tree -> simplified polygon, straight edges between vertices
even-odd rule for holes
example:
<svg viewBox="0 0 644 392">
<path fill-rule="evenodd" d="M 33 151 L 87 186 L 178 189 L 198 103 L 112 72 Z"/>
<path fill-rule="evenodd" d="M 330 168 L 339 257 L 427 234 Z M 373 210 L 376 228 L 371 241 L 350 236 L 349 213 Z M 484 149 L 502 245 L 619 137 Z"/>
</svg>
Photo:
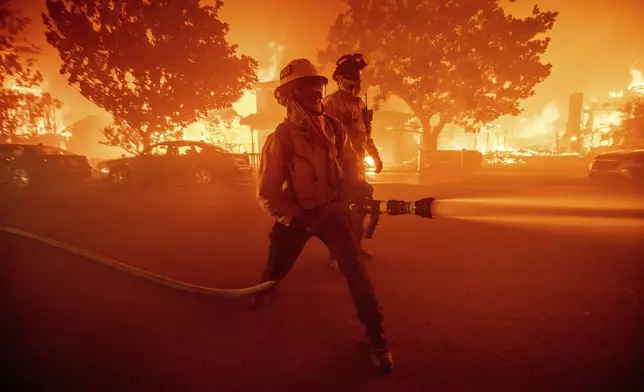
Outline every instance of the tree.
<svg viewBox="0 0 644 392">
<path fill-rule="evenodd" d="M 48 134 L 55 135 L 59 132 L 57 119 L 57 115 L 62 106 L 62 102 L 54 98 L 48 93 L 44 93 L 27 91 L 16 88 L 6 88 L 0 90 L 0 134 L 3 141 L 12 141 L 28 139 L 38 134 Z"/>
<path fill-rule="evenodd" d="M 207 142 L 218 146 L 230 151 L 236 151 L 238 147 L 234 141 L 231 132 L 237 132 L 239 127 L 234 125 L 241 118 L 237 112 L 231 108 L 230 109 L 211 112 L 206 120 L 204 132 L 202 134 L 203 140 Z"/>
<path fill-rule="evenodd" d="M 22 101 L 22 94 L 12 89 L 4 88 L 0 90 L 0 142 L 9 142 L 16 139 L 18 129 L 24 121 L 23 116 L 25 112 L 18 109 Z"/>
<path fill-rule="evenodd" d="M 340 14 L 330 29 L 327 48 L 319 53 L 319 61 L 323 64 L 334 63 L 341 54 L 358 51 L 368 56 L 369 67 L 365 68 L 365 83 L 379 87 L 378 101 L 395 95 L 404 100 L 417 117 L 424 131 L 424 150 L 435 151 L 438 137 L 447 124 L 451 123 L 473 131 L 503 115 L 515 115 L 520 113 L 519 102 L 534 94 L 534 87 L 550 75 L 551 65 L 542 63 L 541 58 L 551 40 L 539 36 L 551 29 L 557 16 L 557 12 L 542 12 L 535 6 L 530 17 L 522 19 L 506 14 L 497 0 L 343 0 L 350 8 Z"/>
<path fill-rule="evenodd" d="M 29 97 L 12 87 L 21 87 L 26 88 L 35 86 L 42 81 L 42 75 L 33 69 L 35 57 L 39 52 L 37 47 L 20 38 L 25 29 L 30 22 L 29 18 L 21 17 L 12 9 L 10 0 L 0 0 L 0 139 L 7 141 L 14 139 L 18 128 L 24 125 L 26 112 L 18 110 Z"/>
<path fill-rule="evenodd" d="M 11 88 L 0 89 L 0 138 L 5 142 L 10 141 L 27 140 L 39 134 L 57 135 L 59 131 L 57 119 L 57 115 L 62 107 L 62 102 L 54 98 L 48 93 L 43 93 L 36 89 L 21 88 L 14 86 Z"/>
<path fill-rule="evenodd" d="M 224 2 L 216 1 L 214 5 L 200 6 L 199 0 L 161 0 L 149 1 L 110 0 L 47 0 L 48 15 L 43 15 L 48 42 L 58 50 L 63 63 L 60 72 L 68 77 L 69 84 L 79 90 L 82 95 L 114 116 L 115 124 L 105 129 L 106 144 L 121 147 L 130 152 L 139 152 L 156 141 L 180 137 L 182 128 L 205 116 L 209 111 L 230 107 L 256 79 L 257 62 L 248 56 L 236 56 L 237 46 L 226 41 L 229 25 L 219 20 L 218 13 Z"/>
<path fill-rule="evenodd" d="M 58 128 L 57 115 L 62 108 L 63 104 L 59 99 L 54 98 L 48 93 L 44 93 L 41 98 L 39 104 L 39 109 L 42 117 L 44 129 L 51 134 L 58 134 L 59 130 Z"/>
<path fill-rule="evenodd" d="M 174 132 L 148 132 L 144 129 L 139 129 L 135 128 L 127 121 L 120 117 L 115 117 L 113 123 L 102 129 L 106 141 L 99 143 L 111 146 L 116 146 L 121 148 L 128 153 L 135 155 L 141 152 L 150 145 L 154 143 L 163 141 L 164 137 L 170 140 L 179 139 L 182 135 L 181 130 L 174 130 Z"/>
<path fill-rule="evenodd" d="M 35 61 L 35 57 L 39 52 L 38 48 L 21 39 L 20 36 L 30 22 L 29 18 L 21 17 L 11 8 L 11 0 L 0 0 L 0 86 L 4 86 L 8 80 L 11 80 L 21 87 L 30 87 L 41 82 L 42 78 L 41 74 L 32 68 Z"/>
<path fill-rule="evenodd" d="M 644 97 L 637 97 L 628 101 L 622 109 L 623 115 L 624 115 L 622 123 L 616 133 L 617 138 L 621 139 L 622 147 L 635 149 L 644 147 Z"/>
</svg>

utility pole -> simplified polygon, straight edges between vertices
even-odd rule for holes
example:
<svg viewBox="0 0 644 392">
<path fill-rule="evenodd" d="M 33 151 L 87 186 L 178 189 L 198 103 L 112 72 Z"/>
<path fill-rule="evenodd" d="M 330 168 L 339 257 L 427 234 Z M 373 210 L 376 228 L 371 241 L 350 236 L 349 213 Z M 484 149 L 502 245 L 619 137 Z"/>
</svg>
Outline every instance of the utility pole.
<svg viewBox="0 0 644 392">
<path fill-rule="evenodd" d="M 555 146 L 555 152 L 558 156 L 559 152 L 559 136 L 558 131 L 556 125 L 554 128 Z"/>
</svg>

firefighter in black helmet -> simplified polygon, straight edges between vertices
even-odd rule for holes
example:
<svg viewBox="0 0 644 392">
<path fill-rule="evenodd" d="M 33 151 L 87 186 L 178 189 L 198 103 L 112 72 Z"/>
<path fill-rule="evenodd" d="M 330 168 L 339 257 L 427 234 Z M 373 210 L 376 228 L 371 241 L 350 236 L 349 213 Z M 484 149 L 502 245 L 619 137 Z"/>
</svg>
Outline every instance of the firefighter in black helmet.
<svg viewBox="0 0 644 392">
<path fill-rule="evenodd" d="M 372 111 L 368 110 L 365 102 L 360 98 L 362 78 L 361 74 L 367 63 L 363 55 L 359 53 L 342 55 L 336 63 L 333 79 L 337 82 L 338 90 L 328 95 L 323 101 L 325 113 L 332 117 L 339 119 L 346 127 L 352 144 L 358 155 L 362 171 L 365 172 L 364 159 L 367 154 L 374 160 L 376 174 L 382 170 L 382 161 L 378 150 L 375 145 L 371 136 L 371 117 Z M 356 239 L 360 245 L 360 255 L 362 259 L 368 259 L 372 257 L 372 253 L 362 247 L 362 239 L 364 235 L 364 226 L 367 214 L 361 213 L 352 214 L 352 222 Z M 331 254 L 331 266 L 337 267 L 335 256 Z M 356 195 L 360 197 L 373 197 L 369 195 Z"/>
</svg>

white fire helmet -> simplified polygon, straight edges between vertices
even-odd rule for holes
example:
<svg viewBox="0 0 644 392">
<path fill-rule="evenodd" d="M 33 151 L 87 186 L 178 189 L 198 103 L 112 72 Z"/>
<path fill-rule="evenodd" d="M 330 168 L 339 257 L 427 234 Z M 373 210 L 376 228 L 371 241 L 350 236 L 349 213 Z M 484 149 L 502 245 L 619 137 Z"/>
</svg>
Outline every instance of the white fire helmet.
<svg viewBox="0 0 644 392">
<path fill-rule="evenodd" d="M 275 89 L 274 96 L 280 104 L 285 105 L 285 101 L 286 97 L 281 93 L 284 92 L 284 87 L 299 79 L 308 78 L 316 78 L 325 85 L 328 84 L 328 79 L 319 73 L 319 72 L 313 63 L 307 59 L 296 59 L 289 62 L 280 72 L 280 85 Z"/>
</svg>

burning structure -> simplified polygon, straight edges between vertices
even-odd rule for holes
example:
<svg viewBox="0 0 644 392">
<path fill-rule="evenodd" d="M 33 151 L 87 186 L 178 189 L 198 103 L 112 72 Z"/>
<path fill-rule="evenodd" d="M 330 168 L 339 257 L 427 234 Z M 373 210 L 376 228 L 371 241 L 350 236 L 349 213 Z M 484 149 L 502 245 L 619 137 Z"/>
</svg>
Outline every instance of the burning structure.
<svg viewBox="0 0 644 392">
<path fill-rule="evenodd" d="M 266 47 L 271 51 L 270 64 L 265 68 L 259 69 L 257 74 L 259 82 L 254 85 L 252 91 L 245 91 L 241 98 L 233 104 L 231 109 L 214 113 L 206 119 L 195 123 L 185 129 L 184 134 L 184 140 L 200 140 L 217 145 L 228 150 L 239 153 L 258 154 L 266 137 L 276 126 L 283 118 L 283 109 L 278 105 L 271 106 L 271 100 L 266 98 L 268 93 L 272 99 L 272 93 L 277 82 L 273 81 L 279 73 L 279 67 L 281 63 L 285 47 L 272 41 Z M 277 121 L 267 121 L 266 115 L 276 117 Z"/>
<path fill-rule="evenodd" d="M 62 102 L 54 98 L 48 93 L 43 92 L 40 87 L 23 87 L 13 81 L 9 81 L 0 91 L 0 139 L 5 142 L 25 141 L 34 143 L 39 142 L 58 145 L 65 148 L 65 142 L 70 135 L 63 125 L 61 114 Z"/>
<path fill-rule="evenodd" d="M 278 104 L 273 95 L 274 90 L 278 85 L 280 81 L 264 81 L 254 85 L 254 91 L 256 110 L 248 115 L 241 119 L 240 124 L 247 127 L 250 131 L 251 139 L 251 153 L 259 153 L 268 135 L 275 130 L 276 126 L 283 120 L 285 113 L 284 108 Z"/>
<path fill-rule="evenodd" d="M 624 118 L 624 108 L 628 102 L 644 97 L 644 76 L 642 70 L 631 68 L 632 81 L 626 91 L 611 92 L 605 100 L 593 102 L 589 105 L 582 106 L 583 94 L 579 93 L 571 95 L 571 101 L 569 113 L 568 128 L 565 139 L 572 151 L 582 154 L 596 150 L 619 147 L 623 142 L 619 132 Z"/>
</svg>

